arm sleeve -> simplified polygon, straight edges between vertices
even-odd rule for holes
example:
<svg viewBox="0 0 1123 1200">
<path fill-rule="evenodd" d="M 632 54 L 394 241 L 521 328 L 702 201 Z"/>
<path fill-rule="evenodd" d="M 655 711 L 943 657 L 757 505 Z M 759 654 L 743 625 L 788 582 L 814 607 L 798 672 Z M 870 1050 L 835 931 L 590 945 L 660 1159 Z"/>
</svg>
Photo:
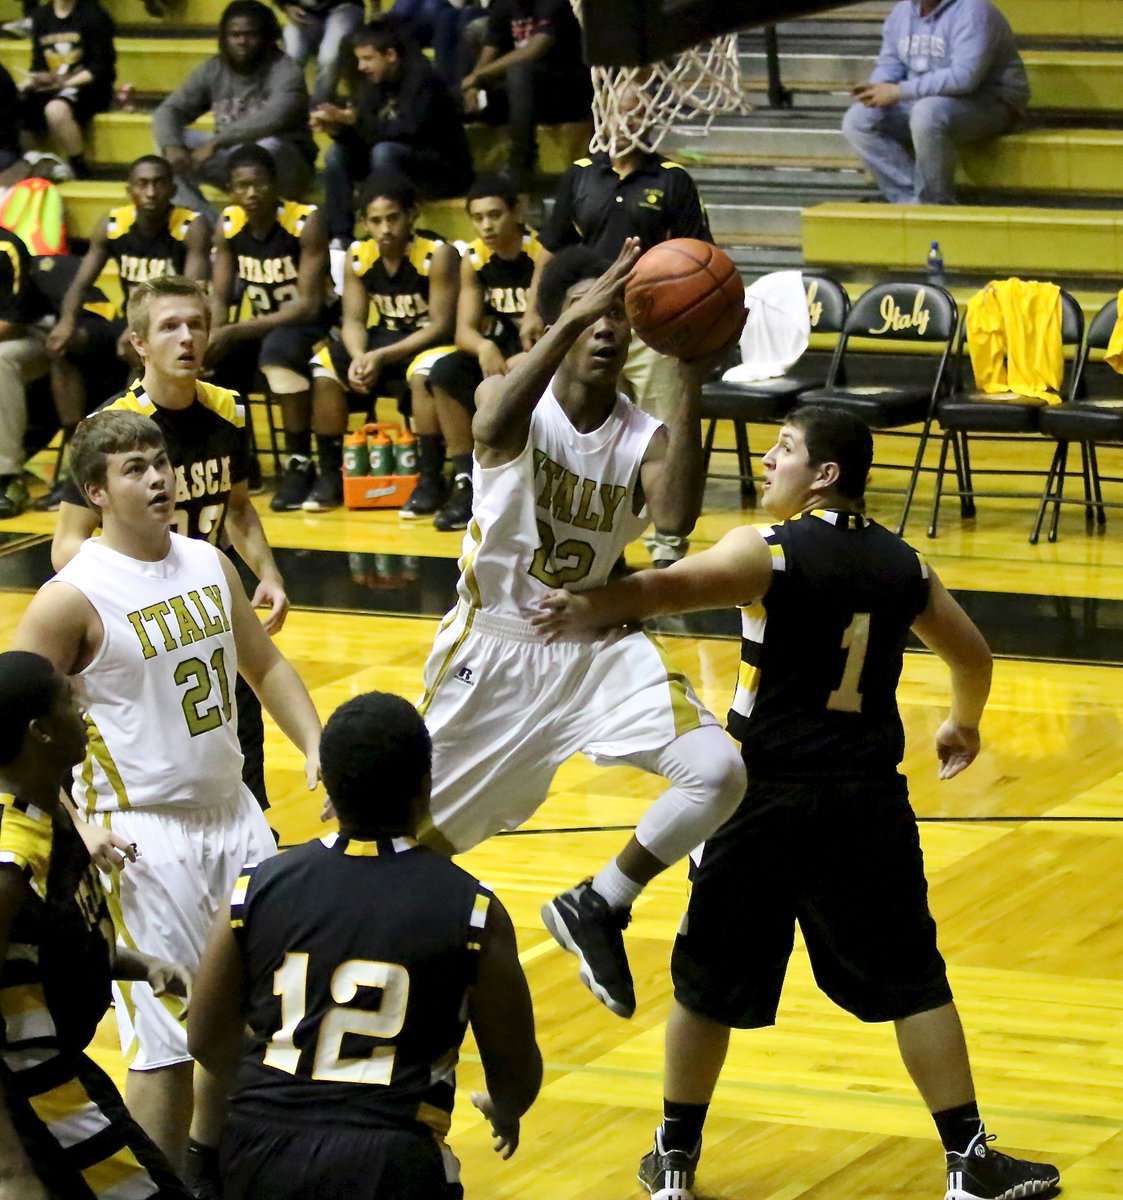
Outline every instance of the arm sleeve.
<svg viewBox="0 0 1123 1200">
<path fill-rule="evenodd" d="M 153 115 L 153 135 L 157 146 L 182 145 L 183 130 L 204 113 L 210 110 L 212 102 L 212 82 L 216 60 L 212 59 L 200 65 L 183 84 L 160 104 Z"/>
<path fill-rule="evenodd" d="M 95 8 L 89 12 L 84 33 L 83 67 L 89 70 L 94 77 L 94 86 L 108 87 L 115 78 L 116 52 L 114 40 L 115 28 L 112 18 L 103 9 Z"/>
<path fill-rule="evenodd" d="M 906 78 L 906 65 L 899 55 L 897 43 L 902 27 L 901 23 L 897 18 L 897 10 L 893 10 L 887 18 L 883 27 L 881 45 L 878 57 L 870 76 L 870 82 L 875 83 L 885 82 L 899 83 Z"/>
<path fill-rule="evenodd" d="M 930 96 L 962 96 L 977 92 L 987 76 L 992 65 L 1001 30 L 996 27 L 995 14 L 985 13 L 981 25 L 965 20 L 959 20 L 950 38 L 950 56 L 953 64 L 946 69 L 931 71 L 905 79 L 900 85 L 902 99 L 914 99 Z"/>
<path fill-rule="evenodd" d="M 572 165 L 562 177 L 555 193 L 554 204 L 539 236 L 540 243 L 550 252 L 554 253 L 566 246 L 580 243 L 580 235 L 574 219 L 574 193 L 577 174 L 580 168 Z"/>
<path fill-rule="evenodd" d="M 666 235 L 668 239 L 687 237 L 709 242 L 713 240 L 706 213 L 696 186 L 691 176 L 683 168 L 669 168 L 669 180 L 673 185 L 671 189 L 672 196 L 667 209 L 672 216 Z"/>
<path fill-rule="evenodd" d="M 303 74 L 295 62 L 284 55 L 278 55 L 270 67 L 266 82 L 267 102 L 239 119 L 224 125 L 216 140 L 220 146 L 234 146 L 244 142 L 253 142 L 269 136 L 280 136 L 297 128 L 309 112 L 309 99 Z"/>
</svg>

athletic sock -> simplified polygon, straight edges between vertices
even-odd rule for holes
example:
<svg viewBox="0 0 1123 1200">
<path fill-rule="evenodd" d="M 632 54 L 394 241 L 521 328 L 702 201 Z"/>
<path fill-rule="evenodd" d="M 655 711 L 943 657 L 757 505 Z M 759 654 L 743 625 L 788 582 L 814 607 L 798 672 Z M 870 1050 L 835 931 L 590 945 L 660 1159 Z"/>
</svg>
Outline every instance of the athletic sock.
<svg viewBox="0 0 1123 1200">
<path fill-rule="evenodd" d="M 709 1104 L 689 1104 L 674 1102 L 664 1099 L 663 1104 L 664 1113 L 663 1122 L 660 1128 L 661 1143 L 663 1151 L 678 1150 L 693 1155 L 701 1143 L 703 1128 Z"/>
<path fill-rule="evenodd" d="M 472 451 L 463 454 L 451 455 L 450 460 L 452 468 L 452 475 L 454 479 L 460 475 L 466 475 L 471 479 L 472 471 Z"/>
<path fill-rule="evenodd" d="M 312 435 L 310 430 L 296 431 L 296 432 L 286 430 L 284 434 L 285 450 L 287 455 L 298 455 L 308 459 L 311 455 Z"/>
<path fill-rule="evenodd" d="M 643 890 L 643 885 L 635 882 L 625 875 L 614 858 L 600 870 L 592 881 L 592 889 L 605 900 L 610 907 L 616 909 L 628 909 Z"/>
<path fill-rule="evenodd" d="M 976 1102 L 971 1102 L 933 1113 L 932 1117 L 937 1128 L 940 1139 L 946 1152 L 965 1153 L 972 1140 L 984 1129 Z"/>
<path fill-rule="evenodd" d="M 418 434 L 416 438 L 418 455 L 418 470 L 421 475 L 439 478 L 443 473 L 446 452 L 445 439 L 439 434 Z"/>
<path fill-rule="evenodd" d="M 342 471 L 343 448 L 343 437 L 339 435 L 315 435 L 319 471 L 321 475 L 332 476 L 338 475 Z"/>
<path fill-rule="evenodd" d="M 184 1180 L 193 1196 L 198 1197 L 219 1197 L 221 1184 L 218 1149 L 198 1142 L 194 1139 L 189 1139 L 185 1157 Z"/>
</svg>

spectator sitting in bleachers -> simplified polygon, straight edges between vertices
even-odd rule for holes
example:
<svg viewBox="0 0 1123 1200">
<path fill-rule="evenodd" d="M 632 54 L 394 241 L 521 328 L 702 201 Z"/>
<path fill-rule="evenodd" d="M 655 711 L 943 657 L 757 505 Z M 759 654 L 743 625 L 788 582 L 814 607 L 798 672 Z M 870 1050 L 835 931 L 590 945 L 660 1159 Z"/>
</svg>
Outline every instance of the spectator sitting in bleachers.
<svg viewBox="0 0 1123 1200">
<path fill-rule="evenodd" d="M 458 287 L 457 250 L 431 231 L 414 229 L 417 201 L 413 186 L 401 177 L 372 175 L 362 189 L 359 212 L 367 236 L 349 246 L 344 276 L 342 340 L 323 343 L 313 361 L 313 403 L 311 427 L 317 439 L 318 476 L 302 507 L 310 511 L 324 511 L 342 504 L 342 453 L 349 409 L 371 413 L 376 397 L 396 394 L 403 415 L 409 417 L 411 393 L 424 388 L 424 377 L 435 360 L 452 350 Z"/>
<path fill-rule="evenodd" d="M 156 144 L 179 179 L 175 202 L 213 217 L 217 211 L 205 200 L 199 186 L 204 182 L 223 187 L 228 175 L 228 160 L 235 147 L 255 141 L 273 154 L 282 195 L 300 198 L 312 180 L 315 147 L 307 124 L 309 103 L 302 69 L 279 49 L 280 25 L 273 11 L 258 0 L 234 0 L 225 7 L 219 23 L 219 53 L 198 67 L 185 82 L 159 105 L 152 119 Z M 186 128 L 206 112 L 213 111 L 215 127 L 214 135 Z"/>
<path fill-rule="evenodd" d="M 317 60 L 317 70 L 311 98 L 312 105 L 317 106 L 332 99 L 339 73 L 341 55 L 345 53 L 349 38 L 363 22 L 363 5 L 355 0 L 274 0 L 287 17 L 283 33 L 284 51 L 302 67 L 314 55 Z"/>
<path fill-rule="evenodd" d="M 32 15 L 30 72 L 19 88 L 23 95 L 21 112 L 24 128 L 35 136 L 47 133 L 66 158 L 75 177 L 87 178 L 84 133 L 95 115 L 108 109 L 112 99 L 116 62 L 113 20 L 96 0 L 53 0 L 36 8 Z"/>
<path fill-rule="evenodd" d="M 362 77 L 350 106 L 323 105 L 312 113 L 312 127 L 329 133 L 335 141 L 325 154 L 326 206 L 330 239 L 339 249 L 351 242 L 354 226 L 353 188 L 372 172 L 389 172 L 406 177 L 422 195 L 444 197 L 461 195 L 472 178 L 471 156 L 454 100 L 428 60 L 403 34 L 400 23 L 391 17 L 377 18 L 356 32 L 352 40 L 358 72 Z"/>
<path fill-rule="evenodd" d="M 24 457 L 23 440 L 27 422 L 26 385 L 48 373 L 49 364 L 45 346 L 46 332 L 38 323 L 46 312 L 31 283 L 31 257 L 21 239 L 0 226 L 0 520 L 17 516 L 27 508 L 28 492 L 22 476 Z"/>
<path fill-rule="evenodd" d="M 282 406 L 289 464 L 272 506 L 275 511 L 300 508 L 311 487 L 310 469 L 301 474 L 297 464 L 310 465 L 311 356 L 337 319 L 337 304 L 329 304 L 328 251 L 324 217 L 317 207 L 285 199 L 279 189 L 272 160 L 263 147 L 252 145 L 237 150 L 230 158 L 229 192 L 233 203 L 224 209 L 214 235 L 214 270 L 211 299 L 212 323 L 206 365 L 213 368 L 213 381 L 248 398 L 261 371 L 269 396 Z M 249 313 L 238 319 L 238 304 L 248 305 Z M 246 403 L 247 423 L 253 448 L 253 431 Z"/>
<path fill-rule="evenodd" d="M 482 87 L 489 91 L 502 80 L 506 96 L 508 133 L 511 141 L 508 171 L 516 185 L 529 185 L 537 160 L 536 126 L 586 121 L 591 117 L 592 89 L 589 70 L 583 63 L 580 26 L 568 0 L 493 0 L 488 10 L 487 32 L 482 52 L 472 71 L 461 82 L 467 110 L 478 109 L 477 91 Z"/>
<path fill-rule="evenodd" d="M 130 204 L 110 210 L 101 220 L 91 238 L 89 248 L 63 300 L 56 325 L 47 339 L 47 349 L 52 358 L 52 391 L 61 428 L 66 438 L 91 408 L 84 373 L 75 359 L 84 359 L 92 343 L 115 346 L 122 374 L 135 364 L 123 315 L 131 290 L 137 284 L 162 275 L 181 275 L 204 281 L 209 273 L 209 228 L 198 212 L 172 205 L 175 183 L 169 163 L 157 156 L 146 155 L 131 164 L 125 190 Z M 123 298 L 114 320 L 84 310 L 85 295 L 111 260 L 116 266 Z M 52 512 L 58 508 L 64 483 L 60 475 L 49 493 L 35 501 L 35 509 Z M 99 379 L 100 391 L 93 398 L 95 406 L 126 382 L 122 378 Z"/>
<path fill-rule="evenodd" d="M 869 83 L 853 89 L 857 102 L 846 112 L 841 129 L 890 203 L 954 204 L 954 178 L 959 146 L 1007 133 L 1024 114 L 1029 96 L 1028 80 L 1007 18 L 988 0 L 899 0 L 884 22 L 881 50 Z"/>
<path fill-rule="evenodd" d="M 480 236 L 466 247 L 461 260 L 454 352 L 441 357 L 432 365 L 427 378 L 428 394 L 414 393 L 413 427 L 417 435 L 421 477 L 405 509 L 415 518 L 435 512 L 434 527 L 441 532 L 465 529 L 472 513 L 472 425 L 475 391 L 486 376 L 506 375 L 511 358 L 521 352 L 520 329 L 537 260 L 544 252 L 535 231 L 522 224 L 518 194 L 501 178 L 478 178 L 468 192 L 467 211 Z M 442 469 L 446 449 L 452 465 L 452 482 L 447 494 Z"/>
<path fill-rule="evenodd" d="M 485 15 L 485 5 L 464 0 L 394 0 L 390 13 L 405 23 L 409 35 L 422 47 L 432 46 L 435 65 L 440 75 L 449 85 L 457 88 L 469 65 L 465 60 L 463 34 L 468 23 Z M 474 62 L 477 55 L 473 54 L 469 62 Z"/>
</svg>

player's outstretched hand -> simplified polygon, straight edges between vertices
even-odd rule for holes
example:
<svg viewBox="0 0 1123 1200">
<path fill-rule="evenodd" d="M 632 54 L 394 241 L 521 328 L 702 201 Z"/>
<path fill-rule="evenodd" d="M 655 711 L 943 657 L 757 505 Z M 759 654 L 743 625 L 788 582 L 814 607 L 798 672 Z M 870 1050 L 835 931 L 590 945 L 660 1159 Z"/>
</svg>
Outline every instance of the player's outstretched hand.
<svg viewBox="0 0 1123 1200">
<path fill-rule="evenodd" d="M 266 633 L 273 636 L 281 630 L 290 607 L 290 603 L 282 585 L 271 581 L 260 581 L 251 600 L 252 607 L 256 608 L 268 606 L 270 610 L 261 623 Z"/>
<path fill-rule="evenodd" d="M 154 959 L 149 964 L 146 979 L 156 997 L 169 995 L 181 998 L 184 1002 L 182 1015 L 185 1015 L 189 1005 L 193 981 L 192 971 L 184 964 Z"/>
<path fill-rule="evenodd" d="M 520 1118 L 503 1115 L 499 1112 L 489 1094 L 485 1092 L 472 1092 L 470 1101 L 490 1123 L 494 1141 L 493 1149 L 506 1161 L 516 1152 L 519 1142 L 520 1130 Z"/>
<path fill-rule="evenodd" d="M 639 259 L 641 252 L 640 239 L 630 236 L 625 241 L 615 261 L 568 310 L 575 318 L 584 319 L 590 324 L 601 317 L 623 298 L 623 291 L 632 268 Z"/>
<path fill-rule="evenodd" d="M 936 735 L 936 747 L 940 765 L 938 775 L 941 780 L 953 778 L 972 763 L 978 754 L 980 747 L 980 738 L 978 728 L 963 727 L 949 717 L 941 726 Z"/>
<path fill-rule="evenodd" d="M 135 862 L 139 855 L 136 844 L 127 841 L 122 837 L 109 829 L 76 820 L 75 824 L 95 866 L 103 872 L 110 873 L 121 870 L 127 862 Z"/>
<path fill-rule="evenodd" d="M 595 627 L 592 620 L 591 605 L 587 596 L 563 590 L 555 590 L 546 594 L 539 603 L 538 612 L 531 616 L 530 622 L 540 634 L 545 635 L 547 642 L 552 642 L 562 635 Z"/>
</svg>

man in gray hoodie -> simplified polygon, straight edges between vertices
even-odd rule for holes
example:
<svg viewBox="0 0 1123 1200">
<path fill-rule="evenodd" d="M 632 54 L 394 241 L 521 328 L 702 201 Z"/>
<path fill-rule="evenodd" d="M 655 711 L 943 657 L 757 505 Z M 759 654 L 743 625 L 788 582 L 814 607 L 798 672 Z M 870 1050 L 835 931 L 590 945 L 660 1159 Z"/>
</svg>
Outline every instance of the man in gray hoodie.
<svg viewBox="0 0 1123 1200">
<path fill-rule="evenodd" d="M 1029 98 L 1028 80 L 1007 19 L 989 0 L 899 0 L 884 22 L 881 51 L 868 83 L 853 89 L 857 101 L 845 114 L 842 129 L 887 200 L 893 203 L 954 204 L 954 179 L 959 145 L 1007 133 L 1023 115 Z"/>
<path fill-rule="evenodd" d="M 216 216 L 216 210 L 201 196 L 201 182 L 225 187 L 229 154 L 240 145 L 255 142 L 269 151 L 275 160 L 281 195 L 299 199 L 311 182 L 316 151 L 308 125 L 309 99 L 301 67 L 279 50 L 280 27 L 274 12 L 259 0 L 232 0 L 224 10 L 219 23 L 219 53 L 198 67 L 183 84 L 158 107 L 152 121 L 158 151 L 170 162 L 179 182 L 174 202 Z M 186 128 L 208 110 L 214 112 L 214 135 Z"/>
</svg>

